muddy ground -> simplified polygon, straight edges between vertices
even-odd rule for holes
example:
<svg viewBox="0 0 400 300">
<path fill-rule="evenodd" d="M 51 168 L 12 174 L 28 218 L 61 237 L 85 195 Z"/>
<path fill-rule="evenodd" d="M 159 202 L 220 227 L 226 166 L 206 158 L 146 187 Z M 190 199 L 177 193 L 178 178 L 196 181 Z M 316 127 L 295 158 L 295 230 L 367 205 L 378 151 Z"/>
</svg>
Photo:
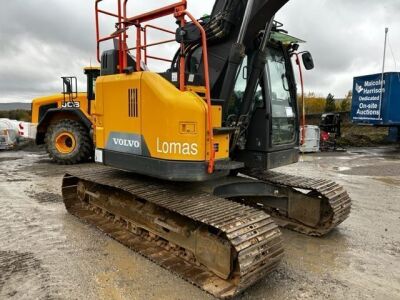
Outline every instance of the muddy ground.
<svg viewBox="0 0 400 300">
<path fill-rule="evenodd" d="M 82 223 L 65 211 L 60 194 L 61 177 L 66 167 L 52 165 L 43 152 L 0 152 L 0 299 L 213 299 L 212 297 L 143 258 L 88 225 Z M 372 149 L 351 150 L 347 153 L 332 153 L 304 156 L 299 164 L 281 168 L 285 172 L 333 179 L 346 187 L 354 201 L 351 217 L 325 238 L 313 238 L 285 230 L 283 234 L 286 251 L 285 258 L 277 270 L 236 299 L 400 299 L 400 149 L 385 147 Z"/>
</svg>

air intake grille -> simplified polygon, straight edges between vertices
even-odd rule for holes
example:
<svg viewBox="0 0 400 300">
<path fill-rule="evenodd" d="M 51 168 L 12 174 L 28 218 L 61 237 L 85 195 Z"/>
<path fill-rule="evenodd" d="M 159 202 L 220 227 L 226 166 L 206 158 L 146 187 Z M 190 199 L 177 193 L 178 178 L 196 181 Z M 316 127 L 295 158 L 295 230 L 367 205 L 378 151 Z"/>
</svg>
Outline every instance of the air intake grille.
<svg viewBox="0 0 400 300">
<path fill-rule="evenodd" d="M 136 89 L 129 89 L 128 92 L 128 105 L 129 117 L 138 117 L 138 98 L 137 94 L 138 90 Z"/>
</svg>

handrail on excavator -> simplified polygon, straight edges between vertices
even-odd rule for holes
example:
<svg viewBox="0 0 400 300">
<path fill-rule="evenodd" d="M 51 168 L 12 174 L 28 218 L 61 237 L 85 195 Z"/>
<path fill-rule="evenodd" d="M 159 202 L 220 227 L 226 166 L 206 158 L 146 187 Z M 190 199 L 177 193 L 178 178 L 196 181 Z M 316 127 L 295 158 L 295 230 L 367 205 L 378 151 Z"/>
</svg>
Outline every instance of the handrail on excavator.
<svg viewBox="0 0 400 300">
<path fill-rule="evenodd" d="M 175 41 L 171 39 L 164 41 L 146 45 L 147 39 L 142 46 L 142 32 L 145 32 L 145 40 L 146 38 L 146 29 L 149 27 L 174 34 L 174 32 L 166 30 L 162 28 L 153 25 L 147 24 L 142 28 L 141 24 L 146 22 L 169 15 L 174 15 L 183 25 L 185 24 L 184 17 L 185 14 L 178 13 L 181 12 L 186 11 L 187 1 L 185 0 L 145 13 L 132 17 L 127 17 L 127 5 L 129 0 L 124 0 L 123 5 L 121 0 L 117 0 L 117 13 L 103 10 L 99 8 L 99 3 L 104 0 L 96 0 L 95 4 L 96 20 L 97 57 L 97 59 L 100 63 L 100 44 L 105 41 L 118 38 L 118 43 L 121 62 L 119 70 L 121 74 L 127 63 L 126 54 L 127 51 L 135 49 L 136 51 L 136 70 L 141 70 L 141 64 L 140 66 L 142 55 L 141 50 L 145 51 L 146 47 L 158 45 L 165 43 Z M 104 37 L 100 37 L 100 32 L 99 15 L 102 14 L 117 18 L 116 29 L 117 29 L 114 33 Z M 128 37 L 127 34 L 127 30 L 132 26 L 136 26 L 136 47 L 128 48 L 126 42 Z M 145 56 L 145 61 L 147 60 Z M 161 59 L 167 61 L 169 60 Z"/>
<path fill-rule="evenodd" d="M 205 95 L 207 107 L 207 141 L 209 145 L 208 158 L 209 156 L 208 173 L 213 173 L 215 161 L 215 154 L 211 112 L 212 108 L 211 104 L 210 85 L 207 44 L 207 38 L 205 30 L 197 20 L 186 10 L 187 6 L 187 0 L 182 0 L 176 3 L 168 5 L 158 9 L 132 17 L 127 17 L 127 5 L 129 0 L 125 0 L 122 6 L 122 0 L 117 0 L 117 13 L 115 13 L 99 9 L 99 3 L 104 0 L 96 0 L 95 5 L 95 10 L 97 49 L 97 59 L 100 63 L 100 44 L 105 41 L 117 38 L 118 42 L 119 72 L 122 73 L 127 66 L 127 56 L 129 50 L 136 50 L 136 71 L 141 71 L 142 51 L 145 51 L 144 57 L 144 61 L 147 62 L 147 58 L 159 59 L 165 61 L 170 61 L 162 58 L 147 55 L 147 47 L 163 44 L 175 40 L 167 40 L 147 45 L 147 37 L 146 30 L 148 27 L 172 33 L 172 32 L 153 25 L 146 24 L 143 28 L 141 23 L 143 23 L 169 15 L 173 15 L 178 21 L 183 28 L 186 24 L 185 17 L 188 17 L 191 21 L 198 29 L 201 34 L 201 39 L 203 58 L 204 75 Z M 105 37 L 100 37 L 99 14 L 104 14 L 118 19 L 115 32 Z M 183 40 L 180 47 L 179 80 L 179 87 L 181 91 L 186 91 L 185 80 L 185 60 L 184 53 L 185 49 Z M 127 48 L 127 30 L 132 26 L 136 26 L 136 47 Z M 142 32 L 145 31 L 144 42 L 142 46 Z"/>
<path fill-rule="evenodd" d="M 160 45 L 173 42 L 177 42 L 175 38 L 171 39 L 168 39 L 148 44 L 147 41 L 147 34 L 148 28 L 154 29 L 160 31 L 167 33 L 172 34 L 175 36 L 175 32 L 156 26 L 150 24 L 146 24 L 142 29 L 143 33 L 144 44 L 143 46 L 139 46 L 144 52 L 144 61 L 146 65 L 148 62 L 148 58 L 168 62 L 172 62 L 172 60 L 171 59 L 163 58 L 158 56 L 154 56 L 148 55 L 147 51 L 149 47 L 157 46 Z M 133 47 L 127 48 L 128 52 L 130 50 L 135 50 L 139 47 L 137 46 Z"/>
<path fill-rule="evenodd" d="M 121 24 L 122 20 L 121 9 L 121 0 L 118 0 L 118 14 L 99 9 L 99 3 L 103 1 L 104 0 L 96 0 L 95 5 L 95 14 L 96 30 L 97 52 L 97 59 L 99 63 L 100 61 L 100 43 L 109 40 L 116 38 L 118 35 L 119 39 L 119 49 L 121 49 L 122 37 L 121 33 L 115 34 L 115 33 L 105 37 L 101 38 L 100 35 L 99 15 L 100 13 L 117 18 L 118 20 L 117 24 Z M 120 73 L 123 70 L 121 64 L 120 66 Z M 121 52 L 119 57 L 121 60 L 122 56 L 121 58 L 122 53 Z"/>
<path fill-rule="evenodd" d="M 168 62 L 172 62 L 172 60 L 163 58 L 156 56 L 152 56 L 147 54 L 148 47 L 159 45 L 176 41 L 175 38 L 161 41 L 155 43 L 147 44 L 147 36 L 148 28 L 149 28 L 172 34 L 175 36 L 175 32 L 156 26 L 150 24 L 146 24 L 143 29 L 144 35 L 144 42 L 145 46 L 143 47 L 144 53 L 144 58 L 146 65 L 149 58 Z"/>
</svg>

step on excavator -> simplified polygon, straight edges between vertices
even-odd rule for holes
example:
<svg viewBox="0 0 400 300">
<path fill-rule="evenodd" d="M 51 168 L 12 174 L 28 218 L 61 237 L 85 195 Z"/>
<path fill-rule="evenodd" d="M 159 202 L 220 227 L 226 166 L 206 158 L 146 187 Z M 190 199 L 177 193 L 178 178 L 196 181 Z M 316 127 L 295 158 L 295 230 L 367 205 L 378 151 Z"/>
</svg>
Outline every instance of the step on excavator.
<svg viewBox="0 0 400 300">
<path fill-rule="evenodd" d="M 218 298 L 231 298 L 275 270 L 284 253 L 279 225 L 312 236 L 322 236 L 344 221 L 350 213 L 351 199 L 341 185 L 323 179 L 310 179 L 269 170 L 297 162 L 299 157 L 299 121 L 292 58 L 307 69 L 313 69 L 313 60 L 309 52 L 298 53 L 300 40 L 288 35 L 273 17 L 288 0 L 216 0 L 211 14 L 196 20 L 189 11 L 185 0 L 136 16 L 128 16 L 128 0 L 116 0 L 117 12 L 106 11 L 101 6 L 102 0 L 96 0 L 97 55 L 101 66 L 100 75 L 96 80 L 96 97 L 92 104 L 96 164 L 69 172 L 63 178 L 62 192 L 67 211 L 98 228 L 126 246 Z M 176 54 L 168 59 L 151 55 L 150 47 L 172 41 L 179 44 Z M 116 19 L 116 30 L 108 36 L 100 36 L 100 21 L 105 15 Z M 164 72 L 151 72 L 147 66 L 148 59 L 157 59 L 169 62 L 171 66 Z M 173 36 L 168 40 L 148 44 L 147 32 L 150 28 Z M 172 16 L 175 31 L 149 23 L 164 16 Z M 101 51 L 100 43 L 109 40 L 114 40 L 114 49 Z M 134 36 L 132 45 L 128 35 Z"/>
</svg>

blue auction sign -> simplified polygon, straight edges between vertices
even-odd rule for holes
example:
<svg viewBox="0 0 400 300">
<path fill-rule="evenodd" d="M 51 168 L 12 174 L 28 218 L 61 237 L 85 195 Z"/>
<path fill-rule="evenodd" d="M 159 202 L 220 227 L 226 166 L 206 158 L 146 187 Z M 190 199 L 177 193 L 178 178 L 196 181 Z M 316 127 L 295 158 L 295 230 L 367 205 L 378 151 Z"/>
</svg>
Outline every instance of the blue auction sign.
<svg viewBox="0 0 400 300">
<path fill-rule="evenodd" d="M 352 109 L 352 118 L 354 121 L 371 120 L 381 120 L 382 105 L 385 94 L 385 79 L 382 85 L 382 75 L 376 74 L 372 75 L 354 78 L 353 94 Z"/>
</svg>

